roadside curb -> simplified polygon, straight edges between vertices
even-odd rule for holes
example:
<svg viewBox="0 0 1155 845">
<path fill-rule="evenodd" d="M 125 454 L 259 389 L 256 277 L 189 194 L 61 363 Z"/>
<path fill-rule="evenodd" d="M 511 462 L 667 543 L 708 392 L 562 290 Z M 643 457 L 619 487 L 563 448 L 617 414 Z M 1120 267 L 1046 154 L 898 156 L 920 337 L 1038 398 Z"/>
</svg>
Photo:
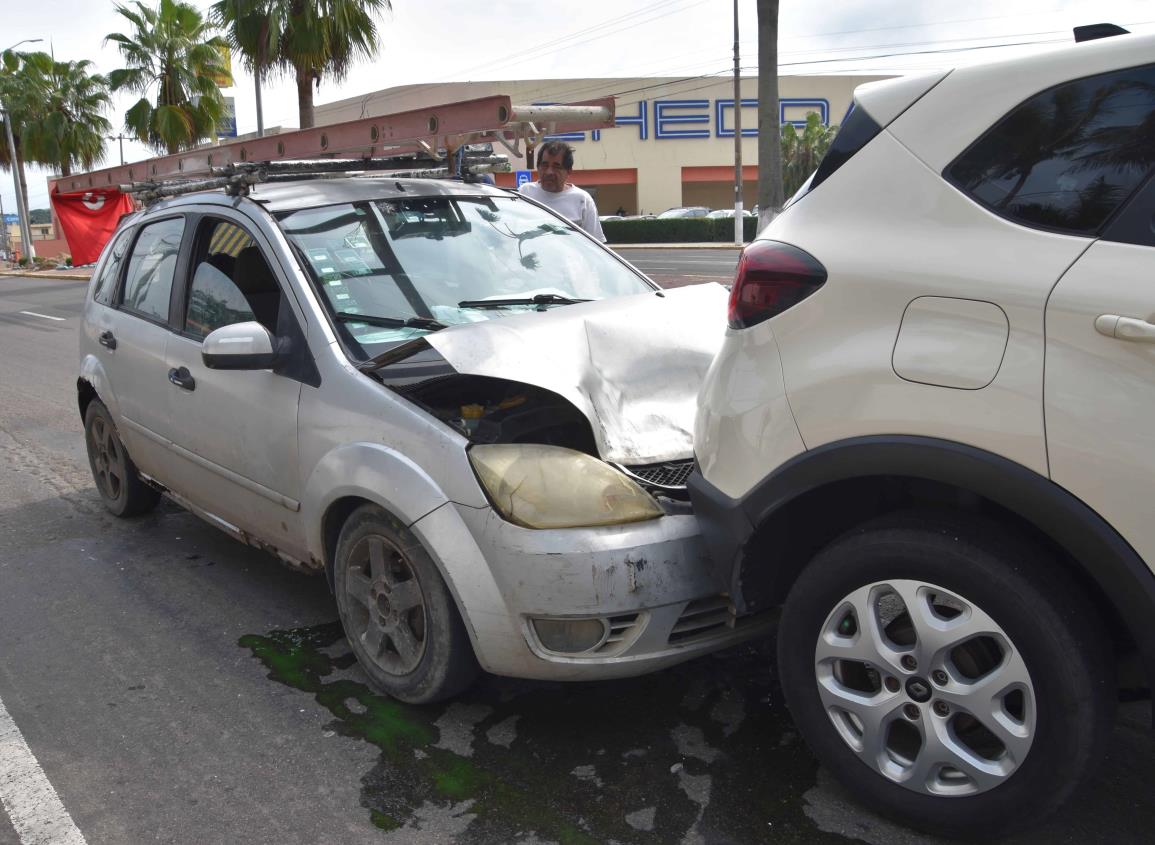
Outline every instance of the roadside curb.
<svg viewBox="0 0 1155 845">
<path fill-rule="evenodd" d="M 73 280 L 79 280 L 88 281 L 91 277 L 91 273 L 86 274 L 80 273 L 29 272 L 13 271 L 0 271 L 0 276 L 9 277 Z"/>
</svg>

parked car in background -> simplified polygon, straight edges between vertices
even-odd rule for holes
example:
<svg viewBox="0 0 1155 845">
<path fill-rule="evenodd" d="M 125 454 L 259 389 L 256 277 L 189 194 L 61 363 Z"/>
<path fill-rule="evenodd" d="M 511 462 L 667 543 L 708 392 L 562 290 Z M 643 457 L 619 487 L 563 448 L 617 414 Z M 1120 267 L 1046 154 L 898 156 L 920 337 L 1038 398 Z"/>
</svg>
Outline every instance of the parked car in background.
<svg viewBox="0 0 1155 845">
<path fill-rule="evenodd" d="M 710 210 L 706 207 L 698 206 L 693 207 L 681 207 L 668 209 L 657 215 L 657 219 L 686 218 L 703 218 L 707 216 Z"/>
<path fill-rule="evenodd" d="M 1155 445 L 1150 432 L 1155 413 L 1155 159 L 1155 36 L 1119 35 L 1013 60 L 861 86 L 829 153 L 793 202 L 743 252 L 731 292 L 726 340 L 700 394 L 695 440 L 699 470 L 690 479 L 693 501 L 716 559 L 730 571 L 735 603 L 746 612 L 782 606 L 777 669 L 792 716 L 818 758 L 863 801 L 918 828 L 954 836 L 989 837 L 1034 823 L 1065 803 L 1093 770 L 1110 735 L 1119 685 L 1149 690 L 1155 675 Z"/>
<path fill-rule="evenodd" d="M 92 473 L 108 510 L 125 517 L 149 511 L 163 493 L 219 528 L 299 569 L 327 573 L 351 648 L 376 687 L 406 702 L 428 702 L 458 693 L 482 669 L 502 675 L 559 680 L 614 678 L 654 670 L 753 636 L 765 621 L 734 620 L 724 573 L 709 560 L 687 500 L 695 394 L 721 340 L 711 316 L 724 314 L 726 291 L 716 284 L 665 292 L 585 233 L 532 202 L 486 185 L 390 178 L 329 178 L 258 185 L 247 198 L 206 191 L 163 200 L 126 220 L 105 250 L 85 298 L 77 388 Z"/>
<path fill-rule="evenodd" d="M 720 209 L 712 210 L 705 216 L 710 219 L 715 219 L 734 218 L 736 211 L 732 208 L 727 209 Z M 743 209 L 743 217 L 755 217 L 756 213 L 747 209 Z"/>
</svg>

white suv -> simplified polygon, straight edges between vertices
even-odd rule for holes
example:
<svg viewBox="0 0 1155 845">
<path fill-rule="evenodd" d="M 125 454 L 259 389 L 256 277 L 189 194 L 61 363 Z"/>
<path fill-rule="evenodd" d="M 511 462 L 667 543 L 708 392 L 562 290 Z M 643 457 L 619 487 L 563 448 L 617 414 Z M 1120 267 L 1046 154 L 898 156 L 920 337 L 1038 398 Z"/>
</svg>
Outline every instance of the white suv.
<svg viewBox="0 0 1155 845">
<path fill-rule="evenodd" d="M 806 186 L 741 257 L 731 298 L 727 336 L 699 398 L 691 494 L 713 554 L 731 571 L 732 596 L 743 612 L 783 605 L 777 648 L 780 678 L 793 718 L 822 762 L 869 803 L 916 826 L 954 835 L 985 835 L 1031 822 L 1062 804 L 1090 771 L 1109 733 L 1119 684 L 1147 688 L 1155 674 L 1155 344 L 1155 36 L 1120 35 L 1022 59 L 863 86 L 829 154 Z"/>
</svg>

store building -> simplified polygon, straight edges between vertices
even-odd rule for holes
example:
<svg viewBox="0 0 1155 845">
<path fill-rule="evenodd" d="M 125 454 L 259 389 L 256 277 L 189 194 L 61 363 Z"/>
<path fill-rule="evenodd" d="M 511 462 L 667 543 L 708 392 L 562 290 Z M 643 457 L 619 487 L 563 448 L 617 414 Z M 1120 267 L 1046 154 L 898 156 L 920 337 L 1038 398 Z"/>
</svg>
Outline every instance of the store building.
<svg viewBox="0 0 1155 845">
<path fill-rule="evenodd" d="M 732 78 L 714 76 L 703 78 L 634 78 L 530 80 L 405 85 L 316 107 L 317 126 L 500 94 L 509 95 L 515 104 L 573 103 L 612 95 L 616 97 L 616 126 L 612 129 L 557 136 L 575 147 L 575 169 L 570 180 L 593 193 L 601 214 L 612 214 L 621 207 L 628 214 L 655 214 L 673 206 L 698 205 L 721 209 L 734 206 L 734 90 Z M 802 124 L 810 112 L 817 112 L 825 124 L 840 124 L 850 107 L 855 86 L 884 77 L 853 76 L 792 76 L 779 79 L 780 117 L 784 123 Z M 752 209 L 757 197 L 757 79 L 742 79 L 742 115 L 743 205 Z M 515 186 L 515 173 L 497 175 L 498 185 Z M 510 156 L 515 170 L 532 170 L 523 159 Z"/>
</svg>

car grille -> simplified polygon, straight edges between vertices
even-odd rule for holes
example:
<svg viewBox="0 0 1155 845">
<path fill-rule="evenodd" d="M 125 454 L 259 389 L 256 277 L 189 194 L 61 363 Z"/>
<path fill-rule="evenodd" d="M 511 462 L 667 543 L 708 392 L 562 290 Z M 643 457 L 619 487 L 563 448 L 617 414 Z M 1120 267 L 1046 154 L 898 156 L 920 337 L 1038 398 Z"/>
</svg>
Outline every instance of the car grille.
<svg viewBox="0 0 1155 845">
<path fill-rule="evenodd" d="M 632 639 L 633 632 L 638 623 L 640 614 L 634 613 L 610 617 L 608 620 L 610 629 L 608 637 L 602 645 L 597 648 L 595 653 L 611 653 L 619 650 Z"/>
<path fill-rule="evenodd" d="M 687 480 L 693 469 L 694 465 L 693 459 L 682 460 L 642 465 L 627 466 L 621 467 L 627 474 L 644 484 L 664 489 L 685 489 Z"/>
<path fill-rule="evenodd" d="M 716 633 L 732 627 L 735 617 L 735 608 L 727 596 L 720 595 L 690 602 L 685 608 L 670 633 L 667 641 L 672 645 L 681 644 Z"/>
</svg>

